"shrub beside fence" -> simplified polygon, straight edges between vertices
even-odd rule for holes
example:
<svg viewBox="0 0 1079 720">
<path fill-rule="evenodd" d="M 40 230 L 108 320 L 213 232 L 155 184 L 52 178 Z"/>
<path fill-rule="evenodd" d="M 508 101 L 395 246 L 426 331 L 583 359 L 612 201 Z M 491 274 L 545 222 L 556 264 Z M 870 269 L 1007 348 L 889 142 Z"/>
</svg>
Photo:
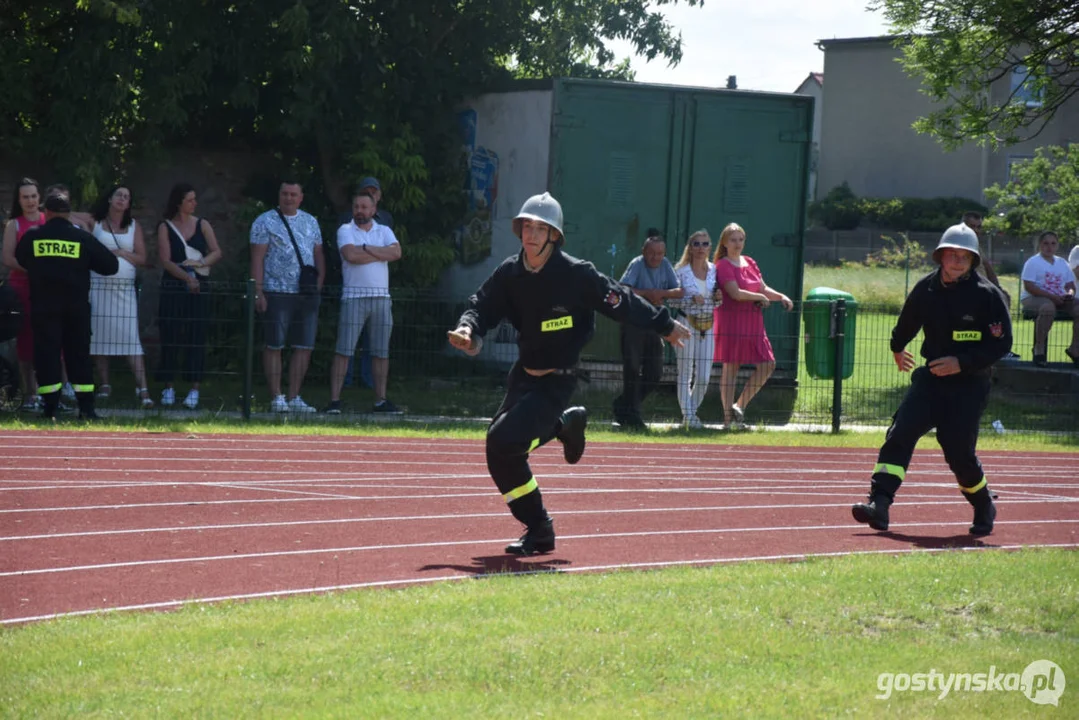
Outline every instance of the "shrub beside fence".
<svg viewBox="0 0 1079 720">
<path fill-rule="evenodd" d="M 422 292 L 396 292 L 392 298 L 394 323 L 389 350 L 389 397 L 412 416 L 490 417 L 501 399 L 506 372 L 516 356 L 514 331 L 505 325 L 488 335 L 483 353 L 475 360 L 451 349 L 444 334 L 454 326 L 465 302 Z M 839 382 L 811 377 L 806 367 L 804 323 L 782 322 L 782 308 L 776 303 L 764 311 L 769 328 L 799 328 L 795 334 L 783 337 L 774 332 L 770 336 L 773 346 L 798 343 L 797 363 L 788 358 L 780 361 L 775 374 L 747 410 L 747 421 L 758 426 L 797 424 L 835 430 L 853 425 L 886 426 L 910 381 L 896 370 L 888 343 L 896 318 L 895 308 L 858 303 L 854 342 L 853 375 Z M 269 412 L 270 399 L 262 366 L 262 325 L 253 303 L 253 283 L 236 284 L 208 282 L 209 306 L 200 410 L 243 418 Z M 1050 376 L 1062 378 L 1058 383 L 996 383 L 984 422 L 1000 419 L 1006 428 L 1027 431 L 1079 431 L 1074 420 L 1079 397 L 1079 371 L 1072 370 L 1063 352 L 1071 334 L 1054 330 L 1049 341 Z M 595 338 L 581 357 L 579 395 L 597 421 L 611 418 L 611 402 L 622 386 L 616 324 L 600 319 Z M 303 399 L 319 409 L 328 402 L 330 371 L 338 329 L 339 287 L 323 290 L 316 344 L 302 390 Z M 674 388 L 676 374 L 674 353 L 668 348 L 663 380 L 644 405 L 645 420 L 676 423 L 682 420 Z M 342 398 L 344 413 L 356 417 L 370 413 L 374 400 L 373 391 L 364 385 L 365 363 L 359 347 Z M 161 366 L 160 317 L 140 317 L 140 328 L 153 399 L 158 402 L 162 385 L 154 376 Z M 126 363 L 118 356 L 111 360 L 113 395 L 99 405 L 105 409 L 137 409 L 132 377 Z M 723 422 L 719 390 L 720 365 L 716 363 L 708 393 L 698 414 L 706 424 Z M 1026 362 L 1010 366 L 1036 373 L 1029 363 L 1034 323 L 1014 318 L 1015 348 Z M 176 377 L 178 403 L 191 378 Z M 284 351 L 283 387 L 287 390 L 289 350 Z M 909 347 L 917 356 L 921 341 L 919 336 Z M 792 311 L 801 317 L 801 304 Z"/>
</svg>

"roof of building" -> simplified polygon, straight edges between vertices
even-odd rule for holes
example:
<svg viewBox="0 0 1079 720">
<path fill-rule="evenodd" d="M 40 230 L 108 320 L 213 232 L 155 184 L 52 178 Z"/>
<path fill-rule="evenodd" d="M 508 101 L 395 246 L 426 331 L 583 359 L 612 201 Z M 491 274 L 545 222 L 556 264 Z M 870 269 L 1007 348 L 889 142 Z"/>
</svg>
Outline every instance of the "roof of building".
<svg viewBox="0 0 1079 720">
<path fill-rule="evenodd" d="M 896 35 L 882 35 L 878 36 L 874 36 L 850 38 L 841 38 L 821 39 L 816 42 L 817 46 L 824 50 L 828 45 L 849 44 L 888 43 L 893 43 L 900 37 Z"/>
<path fill-rule="evenodd" d="M 808 76 L 801 82 L 794 92 L 799 92 L 808 83 L 813 83 L 822 88 L 824 76 L 823 72 L 810 72 Z"/>
</svg>

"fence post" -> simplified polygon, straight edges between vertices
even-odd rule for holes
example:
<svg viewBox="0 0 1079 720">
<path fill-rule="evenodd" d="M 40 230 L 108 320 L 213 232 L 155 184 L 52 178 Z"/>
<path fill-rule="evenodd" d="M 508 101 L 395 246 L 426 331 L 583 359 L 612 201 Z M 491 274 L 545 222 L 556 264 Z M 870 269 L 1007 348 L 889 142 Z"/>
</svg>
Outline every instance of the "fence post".
<svg viewBox="0 0 1079 720">
<path fill-rule="evenodd" d="M 842 393 L 843 371 L 845 348 L 845 318 L 846 310 L 845 299 L 837 299 L 832 306 L 833 312 L 835 351 L 835 369 L 833 377 L 832 418 L 832 433 L 838 433 L 840 429 L 842 406 Z"/>
<path fill-rule="evenodd" d="M 904 299 L 909 293 L 909 287 L 910 265 L 911 241 L 908 235 L 905 244 L 906 251 L 905 274 L 905 282 Z"/>
<path fill-rule="evenodd" d="M 246 328 L 245 359 L 245 366 L 243 382 L 242 415 L 245 421 L 250 420 L 253 388 L 254 345 L 255 309 L 256 286 L 254 278 L 249 278 L 246 283 L 245 302 Z"/>
</svg>

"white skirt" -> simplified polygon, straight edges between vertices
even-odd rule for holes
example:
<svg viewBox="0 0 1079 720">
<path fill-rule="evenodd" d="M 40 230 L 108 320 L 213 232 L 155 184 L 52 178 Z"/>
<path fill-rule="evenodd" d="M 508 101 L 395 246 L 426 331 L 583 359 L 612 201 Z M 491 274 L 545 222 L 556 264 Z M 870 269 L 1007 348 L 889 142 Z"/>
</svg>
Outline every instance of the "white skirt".
<svg viewBox="0 0 1079 720">
<path fill-rule="evenodd" d="M 128 356 L 144 354 L 139 335 L 138 312 L 138 301 L 133 279 L 92 278 L 90 292 L 91 314 L 91 343 L 90 354 L 94 356 Z"/>
</svg>

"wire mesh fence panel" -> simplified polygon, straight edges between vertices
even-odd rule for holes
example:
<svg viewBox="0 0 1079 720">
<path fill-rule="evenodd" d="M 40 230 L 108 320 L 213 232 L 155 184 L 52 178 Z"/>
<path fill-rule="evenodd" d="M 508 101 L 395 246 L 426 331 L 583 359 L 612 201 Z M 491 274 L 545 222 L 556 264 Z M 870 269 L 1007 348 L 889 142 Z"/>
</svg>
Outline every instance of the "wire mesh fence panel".
<svg viewBox="0 0 1079 720">
<path fill-rule="evenodd" d="M 391 298 L 341 298 L 340 287 L 324 287 L 312 316 L 314 339 L 309 354 L 293 349 L 303 334 L 289 325 L 281 343 L 280 392 L 290 400 L 299 393 L 312 410 L 328 409 L 335 398 L 344 416 L 372 414 L 381 395 L 412 416 L 489 417 L 501 401 L 506 374 L 517 358 L 515 329 L 504 323 L 487 334 L 481 353 L 473 359 L 450 347 L 445 333 L 455 327 L 465 302 L 422 291 L 391 292 Z M 194 409 L 237 415 L 244 410 L 246 387 L 252 412 L 294 416 L 291 408 L 275 407 L 268 380 L 273 352 L 265 352 L 273 333 L 273 312 L 256 312 L 250 285 L 201 280 L 197 291 L 176 282 L 138 288 L 132 281 L 98 279 L 92 292 L 93 346 L 98 386 L 110 385 L 110 395 L 99 400 L 100 407 L 149 411 Z M 837 359 L 830 320 L 807 301 L 786 312 L 777 302 L 757 311 L 761 323 L 725 328 L 720 314 L 711 328 L 697 318 L 698 349 L 724 331 L 738 344 L 759 345 L 764 332 L 776 356 L 774 371 L 744 410 L 749 425 L 797 425 L 826 429 L 838 418 L 840 426 L 886 427 L 909 385 L 909 375 L 898 372 L 888 343 L 898 315 L 894 306 L 859 304 L 844 327 L 846 347 Z M 1019 316 L 1012 319 L 1018 358 L 1001 361 L 993 369 L 994 386 L 984 418 L 985 425 L 999 419 L 1009 430 L 1079 432 L 1079 373 L 1064 353 L 1072 337 L 1066 322 L 1050 333 L 1049 368 L 1036 368 L 1029 362 L 1034 323 Z M 586 404 L 597 421 L 613 418 L 613 401 L 623 390 L 623 368 L 618 324 L 598 317 L 595 334 L 580 357 L 578 400 Z M 685 420 L 686 381 L 701 382 L 703 375 L 685 372 L 679 380 L 679 353 L 666 346 L 659 382 L 649 388 L 640 410 L 645 421 L 678 423 Z M 706 392 L 696 394 L 694 412 L 705 425 L 725 422 L 723 380 L 734 383 L 726 398 L 728 406 L 754 379 L 755 361 L 743 361 L 725 374 L 718 343 Z M 146 387 L 155 407 L 146 407 L 135 391 Z M 192 388 L 200 390 L 195 406 L 184 405 Z M 907 348 L 918 357 L 920 335 Z M 836 406 L 836 374 L 842 382 Z M 309 418 L 325 417 L 324 413 L 306 412 Z M 302 325 L 302 312 L 291 320 Z"/>
</svg>

